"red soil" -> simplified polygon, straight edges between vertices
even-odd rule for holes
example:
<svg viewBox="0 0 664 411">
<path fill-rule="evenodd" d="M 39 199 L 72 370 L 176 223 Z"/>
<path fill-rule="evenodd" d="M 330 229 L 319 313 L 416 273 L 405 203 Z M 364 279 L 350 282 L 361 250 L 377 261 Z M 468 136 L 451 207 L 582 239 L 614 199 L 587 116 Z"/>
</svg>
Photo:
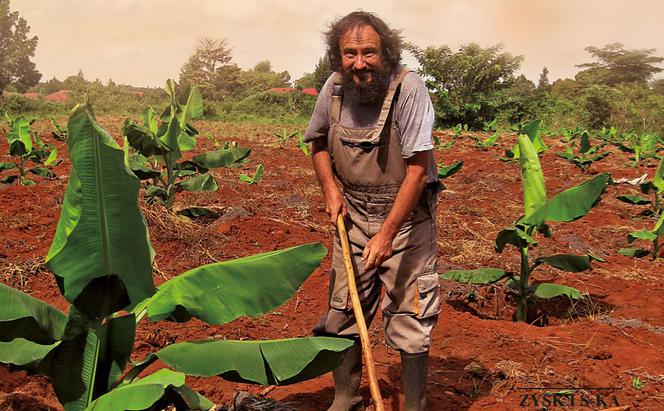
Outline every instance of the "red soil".
<svg viewBox="0 0 664 411">
<path fill-rule="evenodd" d="M 55 92 L 48 95 L 43 98 L 47 101 L 60 102 L 68 101 L 69 95 L 71 91 L 69 90 L 61 90 L 56 92 Z"/>
<path fill-rule="evenodd" d="M 442 283 L 442 313 L 434 331 L 427 393 L 431 410 L 518 410 L 523 387 L 618 387 L 604 396 L 608 406 L 612 394 L 620 404 L 643 410 L 659 410 L 664 402 L 664 293 L 662 260 L 636 259 L 616 255 L 619 248 L 627 246 L 626 234 L 633 229 L 649 227 L 653 221 L 634 218 L 642 208 L 618 202 L 614 197 L 636 189 L 621 185 L 608 187 L 601 203 L 585 217 L 571 224 L 553 224 L 554 239 L 542 240 L 532 254 L 591 253 L 605 258 L 607 262 L 595 262 L 592 271 L 572 275 L 540 266 L 536 278 L 574 286 L 591 295 L 590 303 L 572 304 L 562 298 L 539 306 L 547 326 L 541 327 L 510 321 L 515 302 L 503 286 L 476 288 L 446 282 Z M 258 185 L 251 186 L 238 182 L 239 169 L 213 170 L 221 188 L 216 193 L 184 194 L 177 198 L 176 208 L 195 204 L 224 206 L 223 218 L 176 232 L 158 227 L 159 212 L 147 213 L 153 244 L 157 253 L 155 281 L 159 283 L 197 265 L 320 240 L 330 249 L 332 232 L 309 161 L 295 146 L 280 145 L 272 134 L 281 127 L 246 126 L 201 122 L 196 125 L 203 136 L 210 132 L 220 141 L 234 140 L 252 148 L 251 161 L 241 172 L 252 173 L 258 163 L 266 164 L 265 176 Z M 441 194 L 438 209 L 439 272 L 454 268 L 500 267 L 516 270 L 519 258 L 511 248 L 498 255 L 493 250 L 495 235 L 521 215 L 519 166 L 496 159 L 515 140 L 512 136 L 499 147 L 481 151 L 473 147 L 472 140 L 465 137 L 444 153 L 435 153 L 439 162 L 465 161 L 462 171 L 446 180 L 447 190 Z M 54 233 L 66 184 L 69 163 L 67 159 L 55 169 L 59 179 L 49 180 L 36 176 L 37 186 L 0 185 L 0 280 L 65 310 L 68 304 L 60 295 L 52 276 L 38 264 L 45 256 Z M 263 339 L 309 335 L 325 307 L 330 255 L 291 300 L 271 313 L 258 318 L 244 318 L 222 326 L 209 326 L 201 322 L 140 324 L 133 361 L 169 343 L 211 337 Z M 188 384 L 218 404 L 230 402 L 236 390 L 245 390 L 290 403 L 295 409 L 320 410 L 330 404 L 334 393 L 330 375 L 287 387 L 258 387 L 227 382 L 219 378 L 188 378 Z M 552 153 L 563 150 L 554 138 L 546 140 L 554 147 L 542 159 L 550 196 L 597 173 L 607 171 L 615 178 L 654 174 L 654 162 L 647 162 L 638 169 L 628 168 L 626 154 L 616 152 L 584 173 Z M 0 409 L 61 409 L 46 378 L 0 368 Z M 370 328 L 380 385 L 388 410 L 397 410 L 403 399 L 400 377 L 399 354 L 384 345 L 379 318 Z M 122 118 L 105 117 L 99 120 L 114 136 L 119 136 Z M 50 141 L 47 120 L 36 123 L 43 139 Z M 200 137 L 198 147 L 212 149 L 212 141 Z M 602 409 L 577 405 L 573 407 L 554 407 L 549 409 Z M 637 390 L 631 382 L 637 376 L 644 385 Z M 367 402 L 370 396 L 365 383 L 362 391 Z M 8 152 L 3 136 L 0 152 Z M 56 142 L 63 157 L 67 148 Z M 12 161 L 5 154 L 0 161 Z"/>
</svg>

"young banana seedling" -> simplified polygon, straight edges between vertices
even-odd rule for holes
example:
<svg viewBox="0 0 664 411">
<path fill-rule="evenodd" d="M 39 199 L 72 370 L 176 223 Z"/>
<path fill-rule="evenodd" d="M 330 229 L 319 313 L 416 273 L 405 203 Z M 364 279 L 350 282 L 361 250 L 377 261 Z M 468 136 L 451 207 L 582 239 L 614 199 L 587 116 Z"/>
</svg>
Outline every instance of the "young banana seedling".
<svg viewBox="0 0 664 411">
<path fill-rule="evenodd" d="M 213 168 L 228 167 L 245 159 L 250 153 L 249 148 L 240 148 L 235 145 L 226 145 L 220 150 L 202 153 L 195 156 L 190 160 L 183 160 L 183 153 L 195 148 L 197 131 L 190 122 L 203 114 L 203 100 L 197 87 L 184 87 L 178 95 L 173 80 L 168 80 L 165 89 L 170 99 L 170 103 L 158 118 L 152 108 L 146 109 L 142 116 L 143 122 L 142 127 L 130 119 L 126 119 L 123 129 L 123 133 L 129 146 L 134 149 L 135 153 L 129 153 L 127 148 L 129 166 L 139 179 L 152 181 L 146 187 L 147 201 L 163 203 L 167 208 L 172 208 L 176 192 L 184 191 L 217 191 L 218 183 L 208 171 Z"/>
<path fill-rule="evenodd" d="M 553 236 L 548 223 L 573 221 L 587 214 L 596 203 L 610 178 L 608 174 L 600 174 L 547 200 L 546 187 L 536 148 L 528 135 L 520 134 L 518 138 L 519 154 L 524 205 L 524 215 L 511 226 L 498 233 L 495 242 L 495 250 L 500 253 L 510 244 L 520 252 L 520 270 L 517 274 L 496 268 L 483 268 L 471 270 L 454 270 L 443 273 L 440 278 L 474 284 L 492 284 L 505 279 L 509 287 L 515 291 L 517 304 L 514 318 L 518 321 L 530 321 L 531 308 L 537 298 L 548 299 L 560 296 L 566 296 L 573 299 L 582 298 L 582 293 L 577 289 L 563 285 L 532 281 L 532 274 L 537 267 L 543 264 L 568 272 L 580 272 L 591 268 L 591 257 L 587 255 L 578 255 L 562 254 L 532 258 L 529 252 L 538 244 L 534 236 L 539 233 L 547 237 Z"/>
<path fill-rule="evenodd" d="M 575 152 L 576 141 L 572 141 L 564 153 L 556 153 L 556 155 L 565 159 L 581 169 L 584 170 L 588 169 L 593 162 L 598 161 L 606 157 L 610 154 L 608 151 L 597 153 L 604 146 L 601 144 L 592 146 L 590 142 L 590 137 L 588 131 L 584 130 L 581 134 L 579 147 L 576 153 Z"/>
<path fill-rule="evenodd" d="M 629 243 L 639 240 L 652 241 L 653 244 L 652 251 L 638 248 L 623 248 L 618 251 L 619 254 L 627 256 L 642 257 L 651 254 L 654 260 L 659 257 L 662 239 L 664 239 L 664 158 L 661 159 L 652 181 L 647 181 L 641 184 L 640 188 L 643 194 L 648 195 L 652 193 L 653 199 L 651 200 L 645 197 L 638 195 L 623 195 L 616 197 L 620 200 L 629 204 L 640 205 L 651 205 L 653 208 L 646 213 L 655 217 L 654 227 L 650 230 L 641 230 L 630 232 L 627 237 Z"/>
<path fill-rule="evenodd" d="M 12 174 L 0 179 L 0 182 L 9 184 L 17 180 L 23 185 L 33 185 L 36 183 L 25 176 L 27 172 L 44 177 L 51 178 L 56 177 L 51 168 L 60 163 L 57 148 L 51 144 L 47 144 L 42 141 L 37 134 L 32 132 L 31 127 L 35 120 L 29 120 L 22 115 L 14 118 L 5 113 L 5 117 L 9 130 L 7 134 L 10 155 L 17 158 L 17 162 L 4 162 L 0 163 L 0 171 L 8 170 L 18 168 L 19 175 Z M 27 161 L 33 162 L 37 166 L 26 169 Z"/>
<path fill-rule="evenodd" d="M 526 135 L 530 140 L 537 154 L 545 152 L 548 148 L 543 139 L 539 121 L 533 121 L 519 127 L 518 135 Z M 505 161 L 518 160 L 520 157 L 520 144 L 516 143 L 511 150 L 505 150 L 504 157 L 500 157 L 500 160 Z"/>
</svg>

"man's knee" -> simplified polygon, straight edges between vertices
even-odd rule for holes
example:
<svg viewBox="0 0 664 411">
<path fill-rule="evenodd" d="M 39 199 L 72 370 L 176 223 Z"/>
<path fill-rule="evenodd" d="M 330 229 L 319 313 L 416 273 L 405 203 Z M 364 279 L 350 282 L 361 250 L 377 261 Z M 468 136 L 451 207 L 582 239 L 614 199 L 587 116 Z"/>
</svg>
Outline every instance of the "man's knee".
<svg viewBox="0 0 664 411">
<path fill-rule="evenodd" d="M 433 329 L 437 322 L 438 316 L 435 315 L 424 318 L 419 318 L 415 315 L 411 314 L 394 314 L 387 312 L 383 312 L 383 322 L 385 335 L 385 339 L 388 345 L 395 349 L 408 353 L 419 353 L 428 351 L 431 345 L 431 334 Z"/>
</svg>

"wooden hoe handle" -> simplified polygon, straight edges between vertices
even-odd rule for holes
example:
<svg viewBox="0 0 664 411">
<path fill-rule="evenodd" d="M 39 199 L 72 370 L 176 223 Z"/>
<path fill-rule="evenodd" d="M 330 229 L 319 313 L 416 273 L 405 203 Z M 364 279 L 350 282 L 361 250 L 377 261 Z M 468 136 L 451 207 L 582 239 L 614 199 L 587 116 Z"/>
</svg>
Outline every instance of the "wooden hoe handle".
<svg viewBox="0 0 664 411">
<path fill-rule="evenodd" d="M 355 272 L 352 263 L 347 232 L 345 227 L 343 214 L 339 213 L 337 220 L 337 224 L 342 250 L 347 282 L 353 309 L 359 332 L 362 349 L 364 355 L 369 381 L 370 390 L 374 405 L 376 411 L 384 411 L 383 400 L 379 388 L 377 380 L 374 361 L 366 325 L 355 282 Z"/>
</svg>

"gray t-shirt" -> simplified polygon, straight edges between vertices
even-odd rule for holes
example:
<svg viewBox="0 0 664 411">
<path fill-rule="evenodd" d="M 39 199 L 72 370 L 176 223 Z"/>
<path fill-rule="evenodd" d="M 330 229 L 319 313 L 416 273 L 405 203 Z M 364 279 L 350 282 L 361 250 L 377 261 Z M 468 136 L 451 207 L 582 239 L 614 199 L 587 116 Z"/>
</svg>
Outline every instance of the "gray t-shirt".
<svg viewBox="0 0 664 411">
<path fill-rule="evenodd" d="M 401 150 L 403 158 L 407 159 L 417 152 L 433 150 L 432 134 L 434 122 L 434 110 L 426 86 L 420 77 L 415 72 L 410 72 L 403 79 L 395 109 L 396 124 L 401 136 Z M 321 137 L 327 137 L 330 125 L 331 96 L 333 82 L 331 76 L 326 82 L 318 96 L 315 108 L 305 133 L 304 140 L 308 142 Z M 355 128 L 373 128 L 379 117 L 383 101 L 373 105 L 365 105 L 357 103 L 350 98 L 344 97 L 342 101 L 341 117 L 340 122 L 343 126 Z M 428 170 L 428 183 L 438 182 L 437 169 L 432 155 Z"/>
</svg>

